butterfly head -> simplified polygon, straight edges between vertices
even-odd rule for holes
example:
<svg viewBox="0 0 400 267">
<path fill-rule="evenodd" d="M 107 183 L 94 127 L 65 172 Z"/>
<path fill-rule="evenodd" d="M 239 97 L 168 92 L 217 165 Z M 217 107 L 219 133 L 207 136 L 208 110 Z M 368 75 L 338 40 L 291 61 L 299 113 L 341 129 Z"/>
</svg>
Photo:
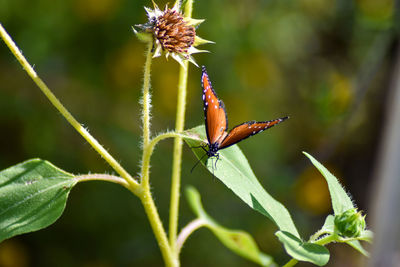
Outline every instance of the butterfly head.
<svg viewBox="0 0 400 267">
<path fill-rule="evenodd" d="M 219 153 L 218 152 L 219 148 L 219 144 L 217 143 L 212 143 L 214 144 L 209 144 L 208 147 L 207 154 L 208 158 L 213 157 L 218 157 Z"/>
</svg>

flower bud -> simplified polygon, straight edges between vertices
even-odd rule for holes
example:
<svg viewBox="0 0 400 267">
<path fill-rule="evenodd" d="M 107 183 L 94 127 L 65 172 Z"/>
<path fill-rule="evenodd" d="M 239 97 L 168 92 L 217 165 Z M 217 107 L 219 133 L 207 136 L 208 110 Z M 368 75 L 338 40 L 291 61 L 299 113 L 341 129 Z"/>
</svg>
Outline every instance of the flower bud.
<svg viewBox="0 0 400 267">
<path fill-rule="evenodd" d="M 357 208 L 353 208 L 346 211 L 341 214 L 337 215 L 335 215 L 335 217 L 334 221 L 335 227 L 339 234 L 345 237 L 358 237 L 365 228 L 366 225 L 365 220 L 365 216 L 362 215 L 361 212 L 357 212 Z"/>
</svg>

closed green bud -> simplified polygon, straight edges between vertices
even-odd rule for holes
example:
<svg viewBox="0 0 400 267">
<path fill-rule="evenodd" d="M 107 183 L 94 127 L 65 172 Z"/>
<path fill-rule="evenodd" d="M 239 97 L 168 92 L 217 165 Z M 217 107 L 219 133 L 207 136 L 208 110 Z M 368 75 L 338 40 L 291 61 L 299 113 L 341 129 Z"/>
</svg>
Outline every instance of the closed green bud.
<svg viewBox="0 0 400 267">
<path fill-rule="evenodd" d="M 357 212 L 357 208 L 353 208 L 346 211 L 341 214 L 337 215 L 335 215 L 334 223 L 337 230 L 339 234 L 345 237 L 356 237 L 360 236 L 361 232 L 365 229 L 366 225 L 365 220 L 365 216 L 362 215 L 361 212 Z"/>
</svg>

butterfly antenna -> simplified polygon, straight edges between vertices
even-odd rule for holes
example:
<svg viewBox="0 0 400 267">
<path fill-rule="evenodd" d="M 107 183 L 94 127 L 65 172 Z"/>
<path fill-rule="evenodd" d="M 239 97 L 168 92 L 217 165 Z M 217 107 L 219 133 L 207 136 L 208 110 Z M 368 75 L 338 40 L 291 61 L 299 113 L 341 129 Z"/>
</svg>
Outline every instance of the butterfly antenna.
<svg viewBox="0 0 400 267">
<path fill-rule="evenodd" d="M 206 152 L 196 163 L 192 168 L 190 172 L 191 172 L 191 174 L 194 169 L 201 161 L 207 154 Z"/>
<path fill-rule="evenodd" d="M 200 148 L 201 148 L 206 152 L 208 151 L 206 150 L 204 145 L 199 145 L 201 146 L 189 147 L 192 149 L 197 148 L 195 149 Z"/>
</svg>

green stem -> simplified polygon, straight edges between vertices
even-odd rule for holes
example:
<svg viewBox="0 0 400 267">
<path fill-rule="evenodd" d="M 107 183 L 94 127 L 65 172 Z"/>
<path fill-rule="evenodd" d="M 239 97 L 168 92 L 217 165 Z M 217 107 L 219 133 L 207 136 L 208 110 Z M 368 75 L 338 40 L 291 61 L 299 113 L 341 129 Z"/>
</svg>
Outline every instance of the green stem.
<svg viewBox="0 0 400 267">
<path fill-rule="evenodd" d="M 320 245 L 325 245 L 329 243 L 337 241 L 338 237 L 336 234 L 331 234 L 329 235 L 328 235 L 322 238 L 317 240 L 314 242 L 312 243 Z"/>
<path fill-rule="evenodd" d="M 148 147 L 151 149 L 151 153 L 152 152 L 156 144 L 160 141 L 167 138 L 178 138 L 189 137 L 182 134 L 174 132 L 167 132 L 165 133 L 159 134 L 159 135 L 151 139 L 151 140 Z M 195 140 L 197 140 L 196 138 Z"/>
<path fill-rule="evenodd" d="M 79 182 L 94 181 L 105 181 L 114 183 L 119 184 L 129 189 L 129 185 L 126 180 L 120 177 L 106 174 L 86 174 L 88 175 L 83 175 L 75 176 L 74 179 L 75 179 Z"/>
<path fill-rule="evenodd" d="M 169 245 L 167 236 L 164 229 L 156 207 L 153 199 L 151 195 L 150 188 L 144 185 L 142 192 L 139 196 L 141 200 L 143 206 L 148 218 L 154 234 L 156 238 L 166 265 L 172 267 L 179 266 L 179 263 L 173 252 L 172 253 L 171 248 Z"/>
<path fill-rule="evenodd" d="M 139 189 L 139 185 L 137 181 L 128 173 L 125 170 L 98 142 L 69 112 L 61 103 L 42 80 L 38 76 L 31 66 L 22 54 L 11 38 L 0 23 L 0 35 L 6 44 L 22 66 L 28 74 L 36 84 L 49 100 L 61 114 L 75 129 L 90 144 L 108 163 L 115 171 L 129 183 L 131 189 L 136 195 Z"/>
<path fill-rule="evenodd" d="M 326 230 L 322 229 L 321 229 L 318 231 L 310 237 L 309 242 L 314 242 L 316 240 L 322 235 L 327 233 Z"/>
<path fill-rule="evenodd" d="M 142 161 L 142 167 L 141 178 L 142 176 L 141 188 L 149 187 L 149 176 L 150 162 L 150 158 L 153 152 L 155 145 L 160 141 L 164 139 L 173 137 L 177 138 L 181 138 L 183 135 L 173 132 L 168 132 L 170 133 L 165 133 L 157 136 L 149 141 L 145 147 L 144 146 Z"/>
<path fill-rule="evenodd" d="M 148 148 L 150 140 L 150 109 L 151 105 L 150 84 L 150 74 L 152 58 L 152 42 L 149 42 L 146 54 L 146 58 L 144 72 L 144 80 L 142 101 L 143 109 L 142 119 L 143 121 L 143 152 L 142 159 L 141 180 L 141 184 L 144 186 L 149 187 L 149 172 L 150 164 L 149 160 L 152 150 Z"/>
<path fill-rule="evenodd" d="M 169 225 L 169 239 L 171 247 L 175 248 L 175 244 L 177 235 L 178 222 L 179 204 L 180 191 L 181 175 L 182 153 L 182 137 L 177 137 L 174 142 L 173 155 L 172 175 L 171 190 L 170 210 Z M 180 67 L 178 90 L 177 110 L 176 115 L 176 120 L 175 131 L 179 133 L 184 130 L 185 113 L 186 97 L 187 86 L 188 68 L 188 62 L 186 61 L 183 63 L 186 67 Z"/>
<path fill-rule="evenodd" d="M 178 256 L 180 252 L 183 246 L 183 245 L 187 239 L 193 232 L 202 227 L 206 225 L 207 225 L 207 221 L 206 221 L 202 218 L 197 218 L 184 227 L 181 231 L 177 239 L 176 244 L 176 252 Z"/>
<path fill-rule="evenodd" d="M 152 42 L 149 42 L 147 50 L 144 71 L 143 100 L 142 98 L 143 112 L 142 116 L 143 120 L 143 153 L 142 158 L 141 179 L 139 197 L 146 213 L 154 234 L 156 238 L 166 265 L 172 267 L 180 265 L 177 259 L 174 255 L 168 242 L 168 239 L 160 218 L 155 204 L 151 194 L 149 178 L 150 166 L 150 158 L 155 145 L 161 138 L 159 137 L 154 139 L 150 143 L 150 110 L 151 106 L 150 83 L 150 75 L 152 56 Z"/>
<path fill-rule="evenodd" d="M 291 259 L 290 261 L 286 263 L 283 267 L 291 267 L 297 264 L 298 262 L 299 261 L 295 259 Z"/>
<path fill-rule="evenodd" d="M 178 137 L 174 140 L 173 157 L 171 191 L 169 223 L 169 241 L 173 251 L 176 252 L 176 243 L 178 224 L 180 188 L 181 180 L 182 149 L 182 138 Z M 179 133 L 184 130 L 187 85 L 189 62 L 187 61 L 183 61 L 184 66 L 180 66 L 179 79 L 178 85 L 177 108 L 176 117 L 175 132 Z M 192 12 L 193 0 L 188 0 L 185 6 L 185 17 L 191 18 Z"/>
<path fill-rule="evenodd" d="M 146 58 L 144 70 L 143 94 L 142 98 L 143 112 L 143 146 L 145 149 L 148 145 L 150 141 L 150 113 L 151 105 L 150 82 L 150 77 L 152 58 L 153 53 L 152 52 L 153 42 L 150 42 L 148 45 L 146 54 Z"/>
</svg>

